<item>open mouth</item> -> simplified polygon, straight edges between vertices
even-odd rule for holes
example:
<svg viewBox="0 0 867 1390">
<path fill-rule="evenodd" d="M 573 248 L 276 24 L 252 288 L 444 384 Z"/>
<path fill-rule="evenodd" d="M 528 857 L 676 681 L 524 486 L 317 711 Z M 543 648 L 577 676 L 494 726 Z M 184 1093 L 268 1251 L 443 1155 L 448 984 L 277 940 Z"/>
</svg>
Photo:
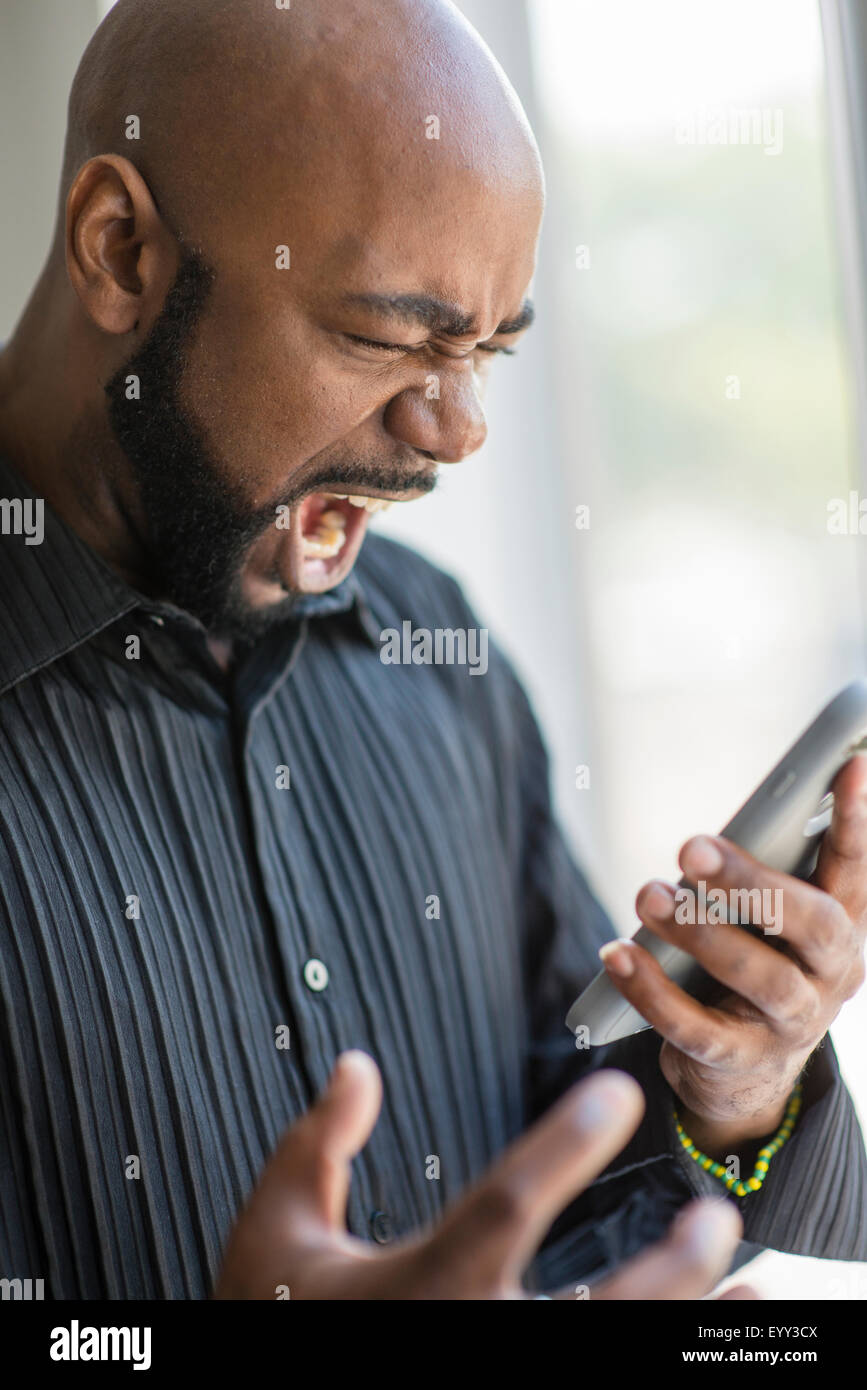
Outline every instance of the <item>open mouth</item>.
<svg viewBox="0 0 867 1390">
<path fill-rule="evenodd" d="M 395 502 L 410 502 L 431 491 L 433 479 L 419 485 L 413 481 L 406 488 L 387 493 L 359 492 L 350 494 L 328 490 L 311 492 L 288 507 L 277 508 L 281 518 L 263 534 L 246 567 L 243 584 L 247 602 L 256 610 L 282 601 L 288 593 L 323 593 L 339 585 L 351 571 L 363 542 L 371 515 L 384 511 Z"/>
<path fill-rule="evenodd" d="M 346 494 L 322 491 L 310 494 L 291 508 L 288 530 L 278 533 L 283 536 L 282 553 L 278 566 L 284 587 L 292 591 L 311 593 L 323 592 L 338 585 L 351 570 L 360 549 L 371 515 L 389 508 L 393 499 L 361 494 Z"/>
<path fill-rule="evenodd" d="M 388 509 L 392 504 L 389 500 L 360 495 L 317 493 L 307 498 L 299 507 L 300 538 L 303 559 L 332 560 L 339 556 L 358 531 L 366 528 L 366 516 Z"/>
</svg>

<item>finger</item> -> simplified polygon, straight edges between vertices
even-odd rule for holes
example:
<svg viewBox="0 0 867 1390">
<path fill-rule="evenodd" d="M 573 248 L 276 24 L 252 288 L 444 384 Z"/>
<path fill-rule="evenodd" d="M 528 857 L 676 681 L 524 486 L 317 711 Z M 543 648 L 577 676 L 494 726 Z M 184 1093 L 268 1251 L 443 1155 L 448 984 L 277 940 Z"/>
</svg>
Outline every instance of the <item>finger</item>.
<svg viewBox="0 0 867 1390">
<path fill-rule="evenodd" d="M 767 943 L 746 932 L 739 926 L 700 918 L 709 914 L 696 911 L 700 905 L 691 890 L 675 889 L 661 881 L 644 885 L 636 900 L 636 909 L 643 924 L 655 935 L 689 953 L 716 980 L 749 1001 L 769 1019 L 783 1024 L 813 1018 L 819 1004 L 816 989 L 796 962 Z M 690 908 L 691 922 L 677 922 L 682 907 Z M 689 900 L 674 895 L 689 892 Z"/>
<path fill-rule="evenodd" d="M 744 1284 L 739 1284 L 726 1290 L 716 1301 L 743 1301 L 760 1300 L 761 1296 L 752 1286 Z"/>
<path fill-rule="evenodd" d="M 452 1208 L 434 1236 L 427 1242 L 426 1253 L 434 1269 L 448 1268 L 454 1297 L 466 1297 L 469 1286 L 489 1291 L 515 1284 L 559 1212 L 600 1173 L 634 1133 L 644 1111 L 644 1095 L 635 1081 L 624 1073 L 606 1069 L 576 1085 L 549 1110 L 545 1116 L 509 1148 L 475 1188 Z"/>
<path fill-rule="evenodd" d="M 302 1209 L 340 1231 L 344 1229 L 351 1160 L 365 1145 L 375 1125 L 381 1104 L 382 1086 L 379 1071 L 371 1057 L 361 1051 L 353 1050 L 339 1055 L 323 1093 L 302 1119 L 287 1131 L 264 1171 L 258 1188 L 264 1198 L 278 1197 L 284 1205 Z"/>
<path fill-rule="evenodd" d="M 665 1239 L 630 1261 L 612 1277 L 591 1288 L 591 1299 L 656 1300 L 699 1299 L 709 1292 L 727 1273 L 742 1232 L 741 1217 L 730 1201 L 708 1198 L 691 1203 L 679 1213 Z"/>
<path fill-rule="evenodd" d="M 735 1066 L 749 1071 L 755 1064 L 756 1055 L 762 1044 L 761 1033 L 767 1038 L 765 1029 L 713 1007 L 699 1003 L 665 975 L 658 961 L 635 941 L 619 939 L 603 946 L 599 956 L 612 983 L 649 1024 L 676 1048 L 700 1064 L 711 1067 Z"/>
<path fill-rule="evenodd" d="M 854 922 L 867 921 L 867 756 L 855 756 L 841 769 L 833 783 L 834 802 L 831 823 L 822 840 L 814 881 L 822 889 L 840 902 Z"/>
<path fill-rule="evenodd" d="M 752 904 L 747 920 L 755 920 L 755 912 L 764 933 L 782 942 L 815 974 L 824 980 L 835 979 L 851 953 L 852 927 L 846 912 L 828 893 L 811 884 L 768 868 L 739 847 L 720 837 L 697 836 L 686 842 L 681 851 L 680 863 L 689 882 L 696 885 L 702 881 L 706 890 L 721 889 L 740 917 L 747 914 L 747 905 Z"/>
</svg>

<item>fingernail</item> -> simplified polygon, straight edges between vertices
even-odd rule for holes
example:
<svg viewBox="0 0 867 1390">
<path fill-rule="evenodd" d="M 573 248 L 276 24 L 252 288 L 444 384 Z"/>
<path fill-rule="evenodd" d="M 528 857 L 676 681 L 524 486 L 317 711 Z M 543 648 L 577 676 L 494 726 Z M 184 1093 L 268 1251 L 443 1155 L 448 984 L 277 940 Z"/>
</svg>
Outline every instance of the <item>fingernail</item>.
<svg viewBox="0 0 867 1390">
<path fill-rule="evenodd" d="M 642 913 L 662 921 L 670 917 L 674 907 L 674 894 L 669 886 L 661 882 L 654 882 L 647 889 L 642 899 L 641 905 Z"/>
<path fill-rule="evenodd" d="M 678 1222 L 684 1229 L 679 1238 L 689 1253 L 696 1261 L 707 1262 L 719 1256 L 721 1248 L 739 1237 L 741 1229 L 740 1217 L 734 1205 L 728 1200 L 709 1199 L 686 1211 Z"/>
<path fill-rule="evenodd" d="M 681 856 L 681 866 L 687 874 L 694 876 L 715 874 L 722 868 L 724 860 L 722 852 L 714 840 L 705 836 L 697 836 L 686 843 Z"/>
<path fill-rule="evenodd" d="M 368 1054 L 359 1049 L 348 1049 L 338 1055 L 334 1063 L 328 1083 L 333 1083 L 339 1073 L 345 1070 L 366 1071 L 370 1070 L 372 1060 Z"/>
<path fill-rule="evenodd" d="M 630 1100 L 636 1084 L 630 1078 L 610 1072 L 583 1083 L 575 1104 L 574 1119 L 582 1129 L 605 1128 L 622 1115 Z"/>
<path fill-rule="evenodd" d="M 622 978 L 627 978 L 633 975 L 635 967 L 632 947 L 620 940 L 615 940 L 604 945 L 598 952 L 599 957 L 606 969 Z"/>
</svg>

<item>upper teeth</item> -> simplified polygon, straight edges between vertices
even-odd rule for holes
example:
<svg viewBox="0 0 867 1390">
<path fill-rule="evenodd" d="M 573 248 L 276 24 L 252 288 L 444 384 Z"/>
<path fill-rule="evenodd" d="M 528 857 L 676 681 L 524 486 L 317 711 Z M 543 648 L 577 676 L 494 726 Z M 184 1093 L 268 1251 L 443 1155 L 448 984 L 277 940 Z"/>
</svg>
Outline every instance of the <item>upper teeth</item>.
<svg viewBox="0 0 867 1390">
<path fill-rule="evenodd" d="M 343 500 L 348 500 L 350 504 L 358 508 L 363 508 L 370 513 L 375 513 L 386 510 L 393 505 L 391 501 L 367 497 L 359 495 L 333 494 L 334 497 Z"/>
</svg>

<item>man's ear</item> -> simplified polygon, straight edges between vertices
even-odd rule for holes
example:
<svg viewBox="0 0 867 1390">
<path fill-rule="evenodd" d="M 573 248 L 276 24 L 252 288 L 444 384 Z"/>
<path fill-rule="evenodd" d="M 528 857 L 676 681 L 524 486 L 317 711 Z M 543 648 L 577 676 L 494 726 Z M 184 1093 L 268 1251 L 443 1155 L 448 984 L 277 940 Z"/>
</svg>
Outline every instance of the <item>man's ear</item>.
<svg viewBox="0 0 867 1390">
<path fill-rule="evenodd" d="M 132 331 L 141 320 L 153 319 L 164 301 L 179 263 L 179 248 L 162 219 L 147 185 L 130 161 L 110 154 L 90 159 L 77 174 L 67 197 L 65 253 L 69 278 L 89 318 L 102 332 L 120 335 Z"/>
</svg>

